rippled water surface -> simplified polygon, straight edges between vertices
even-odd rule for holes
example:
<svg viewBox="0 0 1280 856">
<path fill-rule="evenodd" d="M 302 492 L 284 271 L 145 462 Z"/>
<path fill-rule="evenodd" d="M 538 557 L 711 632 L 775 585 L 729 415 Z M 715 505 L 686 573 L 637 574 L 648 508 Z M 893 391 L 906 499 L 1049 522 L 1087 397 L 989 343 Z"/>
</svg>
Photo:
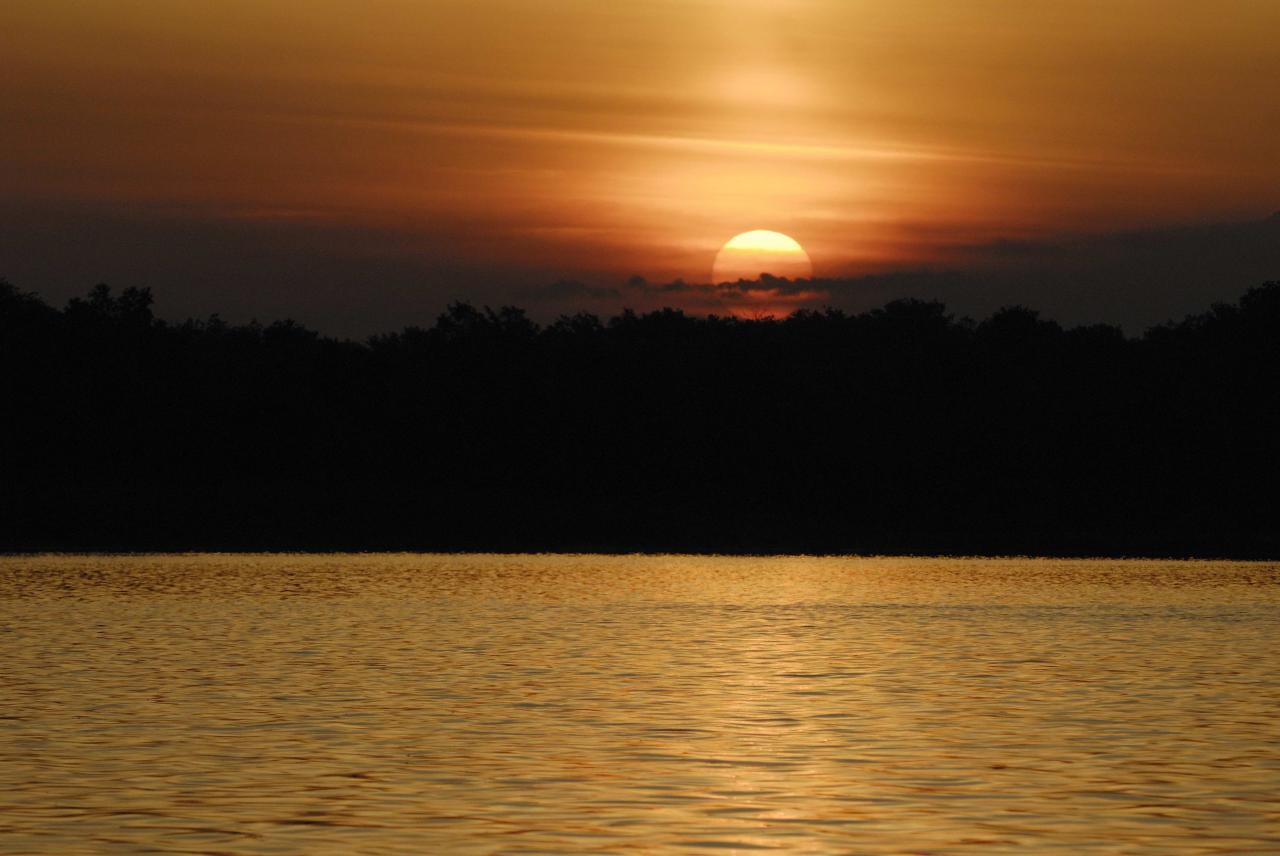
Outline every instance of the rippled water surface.
<svg viewBox="0 0 1280 856">
<path fill-rule="evenodd" d="M 184 555 L 0 557 L 0 852 L 387 853 L 731 852 L 776 849 L 799 853 L 1106 852 L 1129 853 L 1280 852 L 1280 566 L 1272 564 L 1019 560 L 403 555 Z"/>
</svg>

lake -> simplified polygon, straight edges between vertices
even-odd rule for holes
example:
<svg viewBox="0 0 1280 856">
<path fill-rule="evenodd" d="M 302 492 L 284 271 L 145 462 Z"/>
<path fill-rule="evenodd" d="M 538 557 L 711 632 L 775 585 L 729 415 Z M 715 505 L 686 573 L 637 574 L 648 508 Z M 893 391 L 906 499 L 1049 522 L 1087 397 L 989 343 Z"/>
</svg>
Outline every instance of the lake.
<svg viewBox="0 0 1280 856">
<path fill-rule="evenodd" d="M 0 853 L 614 853 L 618 852 L 995 853 L 1004 851 L 1142 853 L 1280 852 L 1280 564 L 1098 560 L 510 555 L 212 555 L 0 556 Z"/>
</svg>

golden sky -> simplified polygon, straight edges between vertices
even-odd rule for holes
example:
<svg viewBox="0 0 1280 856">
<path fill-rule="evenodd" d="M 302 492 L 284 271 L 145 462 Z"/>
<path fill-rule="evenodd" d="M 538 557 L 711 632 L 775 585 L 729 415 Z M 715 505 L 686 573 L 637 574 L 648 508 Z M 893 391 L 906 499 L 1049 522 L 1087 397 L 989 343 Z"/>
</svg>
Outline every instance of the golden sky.
<svg viewBox="0 0 1280 856">
<path fill-rule="evenodd" d="M 1045 2 L 920 0 L 499 0 L 8 0 L 0 5 L 1 189 L 9 199 L 49 205 L 115 206 L 171 218 L 255 224 L 289 223 L 386 236 L 379 246 L 456 267 L 534 270 L 563 277 L 705 281 L 718 248 L 732 235 L 757 228 L 785 232 L 806 247 L 818 276 L 848 276 L 949 260 L 958 249 L 993 241 L 1260 216 L 1280 206 L 1280 5 L 1273 0 L 1085 0 Z"/>
</svg>

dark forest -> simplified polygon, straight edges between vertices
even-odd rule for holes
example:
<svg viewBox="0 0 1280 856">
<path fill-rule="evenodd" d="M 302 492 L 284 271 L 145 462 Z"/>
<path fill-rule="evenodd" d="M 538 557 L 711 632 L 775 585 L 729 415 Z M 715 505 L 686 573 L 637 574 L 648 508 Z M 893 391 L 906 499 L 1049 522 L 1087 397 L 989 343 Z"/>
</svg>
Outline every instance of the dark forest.
<svg viewBox="0 0 1280 856">
<path fill-rule="evenodd" d="M 1280 282 L 1251 289 L 1238 301 L 1130 337 L 1105 324 L 1067 329 L 1023 307 L 1006 308 L 981 321 L 952 317 L 940 303 L 902 300 L 863 314 L 803 311 L 778 321 L 694 317 L 672 310 L 602 319 L 584 314 L 538 326 L 520 310 L 452 305 L 430 329 L 410 328 L 359 343 L 328 338 L 290 321 L 232 326 L 215 317 L 172 324 L 155 318 L 149 290 L 100 286 L 59 310 L 7 283 L 0 283 L 0 396 L 0 550 L 305 550 L 684 551 L 738 553 L 893 553 L 1280 557 Z"/>
</svg>

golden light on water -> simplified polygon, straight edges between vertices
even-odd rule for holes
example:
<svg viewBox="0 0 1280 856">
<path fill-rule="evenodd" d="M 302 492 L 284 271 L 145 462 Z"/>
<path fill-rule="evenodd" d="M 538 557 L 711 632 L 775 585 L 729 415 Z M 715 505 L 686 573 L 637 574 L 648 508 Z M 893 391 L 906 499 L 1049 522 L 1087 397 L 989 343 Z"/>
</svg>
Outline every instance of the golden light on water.
<svg viewBox="0 0 1280 856">
<path fill-rule="evenodd" d="M 1270 563 L 914 558 L 361 554 L 0 556 L 0 623 L 16 640 L 0 663 L 6 719 L 0 721 L 0 770 L 7 852 L 418 852 L 782 852 L 898 854 L 909 841 L 917 852 L 1137 852 L 1157 841 L 1179 852 L 1264 852 L 1274 840 L 1280 746 L 1271 727 L 1280 650 L 1272 642 L 1280 590 Z"/>
<path fill-rule="evenodd" d="M 754 230 L 737 235 L 725 243 L 717 255 L 713 266 L 712 280 L 716 283 L 758 279 L 763 274 L 792 279 L 808 278 L 812 276 L 812 264 L 808 255 L 801 245 L 791 237 L 775 231 L 763 230 Z"/>
</svg>

